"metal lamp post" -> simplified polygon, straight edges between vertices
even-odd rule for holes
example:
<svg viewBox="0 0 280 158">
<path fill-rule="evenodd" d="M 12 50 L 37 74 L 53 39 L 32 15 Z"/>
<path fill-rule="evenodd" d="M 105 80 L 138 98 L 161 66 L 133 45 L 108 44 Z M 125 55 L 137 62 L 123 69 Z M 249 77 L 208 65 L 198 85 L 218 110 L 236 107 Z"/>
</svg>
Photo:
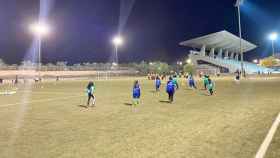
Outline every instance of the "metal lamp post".
<svg viewBox="0 0 280 158">
<path fill-rule="evenodd" d="M 118 47 L 122 45 L 123 43 L 123 39 L 119 34 L 117 37 L 116 35 L 113 39 L 113 41 L 112 41 L 115 47 L 115 54 L 116 58 L 115 59 L 115 63 L 118 64 Z"/>
<path fill-rule="evenodd" d="M 240 7 L 244 2 L 244 0 L 237 0 L 235 6 L 236 8 L 237 6 L 238 12 L 238 18 L 239 30 L 240 46 L 241 63 L 241 68 L 242 76 L 245 77 L 244 64 L 243 52 L 242 45 L 242 34 L 241 19 Z"/>
</svg>

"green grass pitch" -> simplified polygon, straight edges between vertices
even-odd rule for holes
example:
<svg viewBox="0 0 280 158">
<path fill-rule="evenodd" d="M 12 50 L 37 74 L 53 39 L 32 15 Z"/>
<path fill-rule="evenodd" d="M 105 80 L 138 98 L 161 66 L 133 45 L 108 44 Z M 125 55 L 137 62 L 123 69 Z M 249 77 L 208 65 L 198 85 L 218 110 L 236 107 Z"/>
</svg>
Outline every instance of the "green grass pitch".
<svg viewBox="0 0 280 158">
<path fill-rule="evenodd" d="M 95 81 L 96 87 L 96 108 L 84 108 L 86 101 L 84 90 L 88 81 L 61 81 L 57 83 L 51 82 L 42 83 L 42 87 L 32 85 L 24 87 L 21 86 L 15 95 L 0 96 L 0 158 L 7 158 L 129 158 L 253 158 L 257 152 L 277 115 L 280 111 L 280 97 L 279 93 L 280 79 L 268 80 L 247 80 L 237 84 L 230 79 L 223 78 L 214 80 L 216 87 L 214 96 L 207 96 L 205 91 L 200 90 L 202 86 L 199 80 L 198 90 L 188 89 L 182 79 L 180 88 L 175 95 L 175 100 L 173 104 L 166 103 L 167 97 L 163 86 L 160 93 L 154 93 L 154 82 L 140 78 L 142 92 L 141 103 L 136 109 L 130 105 L 132 101 L 131 94 L 133 79 L 120 79 L 104 81 Z M 267 158 L 280 158 L 280 129 L 278 129 L 266 154 Z"/>
</svg>

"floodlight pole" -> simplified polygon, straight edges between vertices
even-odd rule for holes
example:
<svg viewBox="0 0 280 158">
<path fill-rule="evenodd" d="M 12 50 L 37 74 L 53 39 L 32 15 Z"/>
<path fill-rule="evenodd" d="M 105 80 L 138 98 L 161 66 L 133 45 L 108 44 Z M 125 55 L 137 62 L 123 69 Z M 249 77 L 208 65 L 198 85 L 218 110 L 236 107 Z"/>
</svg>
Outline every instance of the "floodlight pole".
<svg viewBox="0 0 280 158">
<path fill-rule="evenodd" d="M 40 79 L 41 78 L 41 74 L 40 73 L 42 65 L 42 59 L 41 55 L 42 45 L 42 39 L 44 35 L 48 34 L 49 30 L 47 25 L 43 23 L 42 24 L 40 20 L 38 20 L 40 21 L 32 25 L 30 25 L 30 29 L 34 35 L 35 37 L 36 42 L 36 46 L 38 50 L 36 50 L 38 54 L 38 61 L 37 70 L 39 74 Z"/>
<path fill-rule="evenodd" d="M 118 47 L 122 45 L 123 41 L 121 36 L 119 34 L 117 37 L 116 35 L 113 39 L 113 41 L 112 41 L 115 47 L 115 54 L 116 56 L 115 61 L 117 65 L 119 61 L 118 60 Z"/>
<path fill-rule="evenodd" d="M 115 57 L 116 55 L 115 60 L 116 64 L 118 64 L 118 44 L 115 44 Z"/>
<path fill-rule="evenodd" d="M 38 65 L 39 77 L 42 77 L 40 76 L 41 66 L 41 43 L 42 43 L 41 39 L 41 35 L 39 35 L 38 38 Z"/>
<path fill-rule="evenodd" d="M 241 68 L 242 76 L 245 77 L 244 64 L 243 52 L 242 45 L 242 33 L 241 20 L 240 5 L 242 4 L 238 3 L 237 5 L 238 11 L 238 16 L 239 30 L 240 45 L 241 64 Z"/>
<path fill-rule="evenodd" d="M 275 49 L 274 44 L 274 40 L 270 40 L 272 41 L 272 51 L 273 55 L 272 55 L 274 58 L 275 54 Z"/>
</svg>

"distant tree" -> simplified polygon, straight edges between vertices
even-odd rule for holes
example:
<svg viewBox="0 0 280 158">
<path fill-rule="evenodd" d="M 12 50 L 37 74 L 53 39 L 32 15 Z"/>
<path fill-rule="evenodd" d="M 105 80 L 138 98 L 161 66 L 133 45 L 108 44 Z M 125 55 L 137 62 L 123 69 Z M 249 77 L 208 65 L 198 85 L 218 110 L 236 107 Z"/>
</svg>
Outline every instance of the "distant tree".
<svg viewBox="0 0 280 158">
<path fill-rule="evenodd" d="M 30 61 L 21 61 L 20 67 L 21 66 L 27 66 Z"/>
<path fill-rule="evenodd" d="M 7 67 L 9 67 L 9 70 L 17 70 L 18 69 L 18 65 L 17 64 L 13 64 Z"/>
<path fill-rule="evenodd" d="M 148 74 L 149 72 L 149 64 L 147 62 L 143 61 L 137 66 L 137 70 L 142 73 L 144 74 Z"/>
<path fill-rule="evenodd" d="M 184 72 L 185 73 L 194 74 L 195 73 L 195 69 L 193 65 L 191 64 L 185 64 L 183 68 Z"/>
<path fill-rule="evenodd" d="M 170 71 L 170 67 L 167 63 L 163 62 L 154 62 L 151 64 L 149 65 L 152 66 L 153 72 L 158 73 L 156 74 L 161 74 L 166 73 Z"/>
<path fill-rule="evenodd" d="M 35 63 L 29 60 L 26 60 L 22 61 L 20 65 L 21 69 L 35 69 L 38 64 Z"/>
<path fill-rule="evenodd" d="M 143 61 L 138 64 L 139 63 L 130 63 L 125 66 L 129 66 L 127 67 L 134 69 L 141 73 L 142 74 L 154 73 L 161 74 L 166 73 L 170 71 L 170 67 L 167 63 L 158 61 L 154 62 L 147 62 Z"/>
<path fill-rule="evenodd" d="M 46 63 L 46 69 L 49 71 L 53 71 L 57 70 L 57 66 L 52 63 L 48 63 L 47 65 Z"/>
<path fill-rule="evenodd" d="M 58 61 L 56 64 L 56 65 L 60 71 L 68 70 L 67 69 L 67 62 L 65 61 Z"/>
<path fill-rule="evenodd" d="M 111 68 L 112 64 L 110 63 L 105 63 L 104 65 L 104 69 L 102 70 L 107 70 Z"/>
<path fill-rule="evenodd" d="M 271 57 L 266 58 L 260 61 L 261 66 L 268 67 L 272 67 L 278 64 L 277 59 L 275 57 L 271 56 Z"/>
<path fill-rule="evenodd" d="M 82 69 L 85 70 L 90 70 L 92 66 L 90 62 L 85 62 L 83 63 L 82 64 Z"/>
<path fill-rule="evenodd" d="M 76 63 L 78 64 L 74 64 L 73 67 L 74 70 L 82 70 L 82 68 L 81 63 Z"/>
<path fill-rule="evenodd" d="M 6 68 L 7 65 L 6 64 L 3 59 L 0 58 L 0 69 L 2 69 Z"/>
<path fill-rule="evenodd" d="M 148 65 L 148 72 L 151 73 L 157 73 L 157 71 L 159 64 L 155 62 L 149 62 Z"/>
</svg>

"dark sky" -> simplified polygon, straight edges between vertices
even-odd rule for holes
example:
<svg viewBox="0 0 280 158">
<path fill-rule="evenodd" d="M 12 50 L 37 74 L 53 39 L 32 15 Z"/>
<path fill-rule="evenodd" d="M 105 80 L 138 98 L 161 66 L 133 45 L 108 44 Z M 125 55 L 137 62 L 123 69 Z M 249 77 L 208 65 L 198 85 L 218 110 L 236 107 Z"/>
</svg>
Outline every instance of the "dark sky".
<svg viewBox="0 0 280 158">
<path fill-rule="evenodd" d="M 187 55 L 188 49 L 178 45 L 179 42 L 195 37 L 223 30 L 225 29 L 235 34 L 238 34 L 236 11 L 234 7 L 235 0 L 134 0 L 117 0 L 56 0 L 48 18 L 52 28 L 52 33 L 44 41 L 42 50 L 43 56 L 43 62 L 69 61 L 69 63 L 86 62 L 106 62 L 111 60 L 113 55 L 113 48 L 111 43 L 111 39 L 118 31 L 119 24 L 126 24 L 122 28 L 122 33 L 125 38 L 125 44 L 120 50 L 119 60 L 122 62 L 148 60 L 162 60 L 170 62 L 182 59 Z M 38 16 L 39 12 L 39 0 L 0 0 L 0 58 L 4 59 L 7 63 L 18 63 L 24 58 L 32 42 L 32 36 L 28 30 L 28 24 L 35 20 Z M 271 50 L 271 46 L 266 36 L 270 31 L 276 31 L 280 26 L 279 0 L 247 0 L 242 9 L 243 34 L 245 38 L 259 46 L 260 48 L 245 55 L 248 61 L 261 56 L 266 56 Z M 129 6 L 133 6 L 130 12 Z M 128 17 L 126 22 L 124 17 Z"/>
</svg>

